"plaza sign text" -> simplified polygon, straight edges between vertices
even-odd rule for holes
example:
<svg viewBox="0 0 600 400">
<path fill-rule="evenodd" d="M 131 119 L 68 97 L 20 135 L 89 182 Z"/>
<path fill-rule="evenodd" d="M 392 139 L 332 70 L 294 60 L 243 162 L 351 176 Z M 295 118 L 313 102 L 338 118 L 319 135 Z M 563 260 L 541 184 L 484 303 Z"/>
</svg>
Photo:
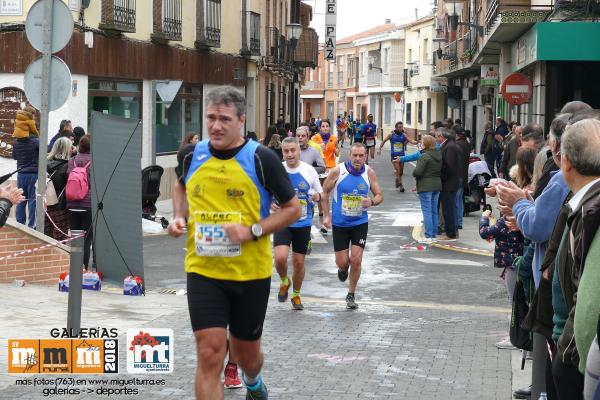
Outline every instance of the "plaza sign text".
<svg viewBox="0 0 600 400">
<path fill-rule="evenodd" d="M 336 41 L 336 34 L 337 0 L 326 0 L 325 27 L 325 37 L 324 56 L 325 60 L 330 61 L 335 61 Z"/>
</svg>

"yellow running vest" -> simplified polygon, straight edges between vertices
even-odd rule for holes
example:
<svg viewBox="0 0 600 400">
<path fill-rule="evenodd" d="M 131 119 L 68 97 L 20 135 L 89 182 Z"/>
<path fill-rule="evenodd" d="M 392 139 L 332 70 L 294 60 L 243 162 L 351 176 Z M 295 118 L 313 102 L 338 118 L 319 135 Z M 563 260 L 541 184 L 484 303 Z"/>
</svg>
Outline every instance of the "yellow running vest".
<svg viewBox="0 0 600 400">
<path fill-rule="evenodd" d="M 208 141 L 202 141 L 196 145 L 189 171 L 186 177 L 186 194 L 189 207 L 187 253 L 185 260 L 185 270 L 211 278 L 224 280 L 245 281 L 269 278 L 272 273 L 272 255 L 269 235 L 242 244 L 230 242 L 221 226 L 225 223 L 240 223 L 248 227 L 267 217 L 272 198 L 270 193 L 260 184 L 256 172 L 254 156 L 258 143 L 249 140 L 235 157 L 227 160 L 221 160 L 211 155 L 208 146 Z"/>
</svg>

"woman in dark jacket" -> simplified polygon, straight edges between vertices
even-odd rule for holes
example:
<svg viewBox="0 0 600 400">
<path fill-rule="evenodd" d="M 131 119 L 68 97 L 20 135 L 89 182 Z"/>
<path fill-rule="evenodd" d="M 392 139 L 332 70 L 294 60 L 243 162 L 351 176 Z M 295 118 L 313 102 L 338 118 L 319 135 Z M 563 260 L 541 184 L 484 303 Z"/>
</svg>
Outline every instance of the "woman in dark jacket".
<svg viewBox="0 0 600 400">
<path fill-rule="evenodd" d="M 425 229 L 423 242 L 430 243 L 434 241 L 437 233 L 438 217 L 438 204 L 442 183 L 441 179 L 442 159 L 441 151 L 437 150 L 435 139 L 429 135 L 424 135 L 422 141 L 424 147 L 421 155 L 413 172 L 413 176 L 416 178 L 417 188 L 423 216 Z"/>
<path fill-rule="evenodd" d="M 17 178 L 17 186 L 22 189 L 25 200 L 17 205 L 16 212 L 16 221 L 24 225 L 27 221 L 26 209 L 27 207 L 29 216 L 27 225 L 31 228 L 35 228 L 36 204 L 36 190 L 35 185 L 37 180 L 38 168 L 39 138 L 30 136 L 26 138 L 20 138 L 15 140 L 13 146 L 13 157 L 17 162 L 17 169 L 20 169 Z"/>
<path fill-rule="evenodd" d="M 44 227 L 45 234 L 57 240 L 63 240 L 68 238 L 69 221 L 65 191 L 68 174 L 68 160 L 70 160 L 72 144 L 69 138 L 61 137 L 54 144 L 52 150 L 48 156 L 47 172 L 53 184 L 58 199 L 58 203 L 54 205 L 48 205 L 46 220 Z"/>
<path fill-rule="evenodd" d="M 83 262 L 85 270 L 89 268 L 90 248 L 93 241 L 92 213 L 91 200 L 91 185 L 89 185 L 87 194 L 82 200 L 74 201 L 67 200 L 67 205 L 69 220 L 69 226 L 71 230 L 81 230 L 86 231 L 84 246 L 84 258 Z M 85 135 L 80 139 L 79 146 L 79 151 L 77 155 L 69 160 L 67 171 L 69 175 L 75 167 L 85 167 L 87 164 L 88 178 L 88 183 L 91 183 L 90 177 L 91 163 L 92 161 L 90 151 L 90 135 Z"/>
</svg>

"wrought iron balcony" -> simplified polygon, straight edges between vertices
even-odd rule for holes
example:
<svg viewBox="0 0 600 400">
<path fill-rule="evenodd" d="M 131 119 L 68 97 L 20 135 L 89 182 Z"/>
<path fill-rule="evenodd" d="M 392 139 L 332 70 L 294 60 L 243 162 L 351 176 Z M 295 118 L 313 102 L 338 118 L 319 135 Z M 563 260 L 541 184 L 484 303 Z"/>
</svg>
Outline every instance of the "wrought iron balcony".
<svg viewBox="0 0 600 400">
<path fill-rule="evenodd" d="M 278 65 L 280 61 L 280 47 L 279 43 L 280 37 L 279 30 L 275 27 L 267 27 L 267 45 L 266 64 L 272 67 L 274 67 Z"/>
<path fill-rule="evenodd" d="M 252 56 L 261 56 L 261 49 L 260 26 L 260 14 L 253 12 L 248 12 L 248 20 L 247 24 L 248 28 L 248 48 Z"/>
<path fill-rule="evenodd" d="M 203 14 L 201 11 L 199 14 L 200 19 L 197 23 L 196 39 L 195 44 L 196 48 L 203 50 L 213 47 L 220 47 L 221 31 L 221 0 L 197 0 L 197 9 L 202 6 Z"/>
<path fill-rule="evenodd" d="M 135 32 L 136 16 L 136 4 L 135 0 L 102 0 L 101 17 L 101 22 L 99 26 L 101 29 L 120 32 L 127 32 L 131 33 Z"/>
<path fill-rule="evenodd" d="M 294 60 L 297 66 L 305 68 L 307 67 L 312 68 L 316 68 L 318 61 L 318 36 L 316 32 L 313 28 L 308 28 L 304 27 L 301 35 L 294 52 Z"/>
<path fill-rule="evenodd" d="M 153 23 L 154 31 L 152 35 L 152 39 L 162 40 L 181 41 L 182 39 L 182 7 L 181 0 L 153 0 Z"/>
</svg>

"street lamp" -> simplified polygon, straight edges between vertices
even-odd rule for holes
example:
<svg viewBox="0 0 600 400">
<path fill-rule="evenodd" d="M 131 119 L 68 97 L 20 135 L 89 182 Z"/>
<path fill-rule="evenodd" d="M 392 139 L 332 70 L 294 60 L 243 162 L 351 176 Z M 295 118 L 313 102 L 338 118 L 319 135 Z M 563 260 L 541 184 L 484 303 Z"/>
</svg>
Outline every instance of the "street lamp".
<svg viewBox="0 0 600 400">
<path fill-rule="evenodd" d="M 290 98 L 290 104 L 292 107 L 293 112 L 292 119 L 292 123 L 294 130 L 298 123 L 298 100 L 296 96 L 297 92 L 296 86 L 298 81 L 298 72 L 295 65 L 294 60 L 294 55 L 297 44 L 303 32 L 303 26 L 297 23 L 291 23 L 286 25 L 286 30 L 287 36 L 290 41 L 291 59 L 292 74 L 293 78 L 290 89 L 293 94 Z"/>
<path fill-rule="evenodd" d="M 456 0 L 453 0 L 452 3 L 449 2 L 445 4 L 449 20 L 450 30 L 454 31 L 457 30 L 458 24 L 459 16 L 461 16 L 463 12 L 464 4 L 461 2 L 457 3 Z"/>
<path fill-rule="evenodd" d="M 297 23 L 291 23 L 286 25 L 286 31 L 288 39 L 291 41 L 292 50 L 294 50 L 300 37 L 301 37 L 303 29 L 303 26 Z"/>
</svg>

